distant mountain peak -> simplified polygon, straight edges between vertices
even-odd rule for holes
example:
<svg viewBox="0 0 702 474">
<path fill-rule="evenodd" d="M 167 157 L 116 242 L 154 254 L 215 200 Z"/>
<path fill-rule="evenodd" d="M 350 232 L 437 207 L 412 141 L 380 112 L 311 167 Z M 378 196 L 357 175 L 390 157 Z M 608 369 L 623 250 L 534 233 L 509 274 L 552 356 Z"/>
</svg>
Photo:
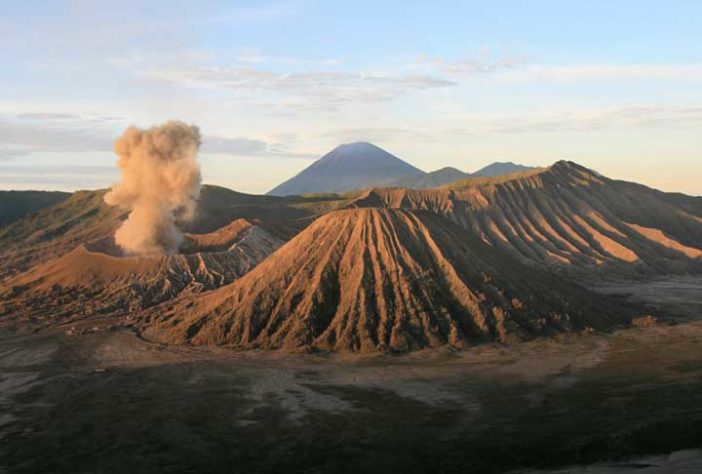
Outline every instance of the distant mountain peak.
<svg viewBox="0 0 702 474">
<path fill-rule="evenodd" d="M 454 167 L 448 166 L 446 166 L 433 171 L 433 173 L 439 173 L 452 172 L 456 172 L 463 173 L 462 171 Z"/>
<path fill-rule="evenodd" d="M 517 164 L 512 161 L 494 161 L 490 166 L 504 165 L 509 166 L 523 166 Z"/>
<path fill-rule="evenodd" d="M 297 175 L 268 192 L 269 195 L 284 195 L 329 192 L 342 192 L 386 185 L 402 178 L 424 176 L 424 172 L 377 146 L 367 142 L 354 142 L 339 145 Z"/>
<path fill-rule="evenodd" d="M 363 141 L 357 141 L 355 142 L 351 142 L 338 145 L 336 149 L 346 148 L 347 149 L 358 149 L 369 148 L 383 150 L 376 145 L 369 142 Z"/>
<path fill-rule="evenodd" d="M 439 187 L 450 183 L 468 178 L 471 175 L 453 167 L 444 167 L 420 176 L 404 178 L 391 183 L 389 187 L 396 187 L 414 189 L 427 189 Z"/>
<path fill-rule="evenodd" d="M 534 168 L 507 161 L 493 163 L 472 174 L 450 166 L 443 167 L 431 172 L 427 173 L 413 166 L 378 146 L 366 141 L 357 141 L 338 145 L 298 174 L 269 191 L 267 195 L 280 196 L 315 193 L 335 193 L 359 190 L 376 187 L 402 187 L 414 189 L 428 189 L 442 186 L 471 177 L 488 177 L 504 175 L 529 170 Z"/>
<path fill-rule="evenodd" d="M 516 164 L 510 161 L 505 161 L 503 162 L 495 162 L 471 174 L 473 177 L 487 177 L 503 175 L 534 169 L 533 167 Z"/>
<path fill-rule="evenodd" d="M 367 142 L 359 141 L 338 145 L 315 163 L 325 163 L 337 161 L 347 161 L 351 162 L 368 161 L 395 161 L 407 164 L 399 158 L 374 144 Z"/>
<path fill-rule="evenodd" d="M 378 151 L 388 153 L 381 148 L 369 142 L 359 141 L 357 142 L 353 142 L 340 144 L 335 147 L 329 152 L 322 157 L 319 161 L 321 161 L 330 157 L 338 156 L 339 154 L 358 153 L 376 152 Z"/>
</svg>

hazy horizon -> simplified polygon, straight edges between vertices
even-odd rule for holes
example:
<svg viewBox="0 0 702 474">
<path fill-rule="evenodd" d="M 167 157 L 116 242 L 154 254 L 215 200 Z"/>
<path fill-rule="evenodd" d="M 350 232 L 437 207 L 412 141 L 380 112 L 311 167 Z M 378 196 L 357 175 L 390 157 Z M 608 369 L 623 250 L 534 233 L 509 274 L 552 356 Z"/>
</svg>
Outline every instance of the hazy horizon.
<svg viewBox="0 0 702 474">
<path fill-rule="evenodd" d="M 530 166 L 547 166 L 561 159 L 574 161 L 613 178 L 639 182 L 658 189 L 702 196 L 702 133 L 702 52 L 693 46 L 702 40 L 698 22 L 702 9 L 699 2 L 679 1 L 673 7 L 653 1 L 590 2 L 581 6 L 552 1 L 498 3 L 456 2 L 385 4 L 286 0 L 271 2 L 134 3 L 48 2 L 40 7 L 18 4 L 7 5 L 0 23 L 4 72 L 0 81 L 0 189 L 76 190 L 108 187 L 119 179 L 111 144 L 131 124 L 145 127 L 176 118 L 199 126 L 203 135 L 202 162 L 203 182 L 250 193 L 263 193 L 294 175 L 340 143 L 369 140 L 425 172 L 448 166 L 471 172 L 495 161 L 509 161 Z"/>
</svg>

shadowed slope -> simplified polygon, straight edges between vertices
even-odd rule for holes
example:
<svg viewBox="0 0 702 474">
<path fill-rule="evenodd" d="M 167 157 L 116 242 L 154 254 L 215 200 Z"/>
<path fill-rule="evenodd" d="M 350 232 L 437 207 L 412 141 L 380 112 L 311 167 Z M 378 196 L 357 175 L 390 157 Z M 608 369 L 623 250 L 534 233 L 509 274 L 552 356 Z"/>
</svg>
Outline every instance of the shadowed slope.
<svg viewBox="0 0 702 474">
<path fill-rule="evenodd" d="M 78 191 L 66 200 L 0 229 L 0 259 L 5 263 L 0 268 L 0 281 L 61 256 L 81 245 L 110 237 L 115 231 L 125 216 L 125 212 L 105 204 L 103 198 L 106 190 Z M 348 204 L 351 200 L 344 196 L 331 195 L 312 197 L 302 197 L 296 196 L 285 199 L 275 197 L 244 194 L 217 186 L 203 185 L 195 219 L 191 222 L 179 223 L 181 229 L 192 234 L 211 233 L 241 218 L 260 224 L 280 239 L 287 240 L 304 228 L 319 213 Z"/>
<path fill-rule="evenodd" d="M 35 212 L 65 200 L 69 198 L 71 194 L 66 192 L 52 191 L 11 191 L 0 191 L 0 227 L 7 225 Z"/>
<path fill-rule="evenodd" d="M 105 189 L 96 191 L 77 191 L 64 201 L 33 214 L 0 229 L 0 259 L 5 263 L 0 269 L 0 279 L 25 271 L 31 267 L 66 253 L 80 245 L 109 236 L 116 230 L 123 212 L 106 205 L 103 200 Z"/>
<path fill-rule="evenodd" d="M 351 205 L 359 207 L 376 207 L 424 209 L 446 216 L 492 246 L 502 249 L 523 260 L 576 272 L 614 272 L 619 275 L 701 272 L 702 266 L 702 199 L 660 192 L 637 184 L 611 180 L 570 162 L 558 162 L 550 168 L 523 172 L 506 177 L 469 179 L 441 189 L 420 191 L 397 189 L 376 189 L 368 192 Z"/>
<path fill-rule="evenodd" d="M 473 239 L 453 223 L 435 214 L 400 210 L 356 209 L 330 213 L 322 217 L 236 282 L 199 298 L 184 298 L 150 310 L 141 323 L 146 337 L 168 342 L 191 342 L 195 344 L 230 344 L 243 347 L 288 348 L 312 348 L 343 351 L 410 350 L 449 344 L 456 347 L 486 341 L 510 341 L 590 327 L 604 328 L 625 319 L 625 311 L 614 318 L 615 310 L 588 295 L 585 290 L 511 261 L 485 243 Z"/>
</svg>

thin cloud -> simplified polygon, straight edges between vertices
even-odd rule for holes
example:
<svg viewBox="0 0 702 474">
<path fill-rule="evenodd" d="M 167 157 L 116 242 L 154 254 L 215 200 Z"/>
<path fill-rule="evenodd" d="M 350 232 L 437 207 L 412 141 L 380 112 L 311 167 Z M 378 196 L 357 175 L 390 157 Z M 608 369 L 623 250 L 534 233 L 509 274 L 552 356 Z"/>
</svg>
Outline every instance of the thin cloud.
<svg viewBox="0 0 702 474">
<path fill-rule="evenodd" d="M 466 126 L 450 130 L 454 133 L 465 134 L 513 134 L 588 131 L 607 129 L 663 127 L 682 128 L 698 127 L 702 122 L 702 107 L 697 106 L 687 107 L 635 106 L 613 108 L 592 109 L 535 113 L 528 116 L 511 116 L 494 118 L 476 117 L 467 117 L 462 121 L 467 122 Z"/>
<path fill-rule="evenodd" d="M 38 173 L 42 174 L 59 175 L 73 175 L 86 173 L 96 175 L 116 175 L 116 171 L 114 166 L 88 165 L 77 165 L 65 164 L 63 165 L 0 165 L 0 174 L 4 175 L 9 174 L 24 175 L 29 173 L 34 174 Z"/>
<path fill-rule="evenodd" d="M 566 82 L 604 80 L 655 80 L 680 82 L 691 81 L 702 81 L 702 64 L 692 64 L 617 64 L 567 65 L 543 65 L 533 64 L 526 67 L 509 71 L 504 74 L 504 79 L 511 81 L 543 81 Z"/>
<path fill-rule="evenodd" d="M 464 59 L 460 60 L 420 55 L 407 67 L 412 70 L 437 70 L 449 75 L 463 76 L 492 74 L 503 80 L 516 82 L 539 81 L 568 82 L 583 81 L 632 79 L 670 81 L 702 81 L 702 64 L 697 63 L 679 64 L 570 64 L 562 65 L 537 63 L 523 56 L 513 56 L 493 61 L 488 59 L 486 53 L 481 53 L 474 59 Z"/>
<path fill-rule="evenodd" d="M 113 137 L 109 131 L 93 127 L 71 127 L 65 124 L 49 126 L 41 122 L 12 121 L 11 120 L 0 121 L 0 142 L 17 150 L 24 152 L 46 151 L 63 152 L 107 151 L 111 149 Z"/>
<path fill-rule="evenodd" d="M 254 48 L 246 48 L 239 51 L 231 58 L 234 62 L 250 65 L 273 64 L 284 65 L 307 66 L 328 66 L 339 65 L 342 61 L 337 58 L 329 58 L 315 59 L 301 58 L 286 56 L 279 56 L 266 54 Z"/>
<path fill-rule="evenodd" d="M 105 187 L 116 179 L 118 175 L 115 166 L 83 165 L 0 165 L 0 186 L 4 188 L 20 188 L 27 189 L 32 188 L 53 189 L 57 188 L 64 189 L 80 189 Z"/>
<path fill-rule="evenodd" d="M 72 120 L 81 119 L 81 116 L 75 114 L 67 113 L 41 112 L 33 112 L 31 113 L 22 113 L 17 115 L 17 119 L 28 120 Z"/>
<path fill-rule="evenodd" d="M 90 118 L 75 114 L 55 112 L 30 112 L 17 114 L 13 118 L 0 118 L 0 160 L 7 161 L 36 152 L 111 152 L 115 139 L 118 135 L 111 126 L 117 118 L 97 116 Z M 205 135 L 203 138 L 202 153 L 223 154 L 237 156 L 298 157 L 302 155 L 293 152 L 287 153 L 280 151 L 280 147 L 274 150 L 272 144 L 259 139 L 244 137 L 232 138 L 214 135 Z"/>
<path fill-rule="evenodd" d="M 493 61 L 482 58 L 458 60 L 453 60 L 442 57 L 433 57 L 424 55 L 420 55 L 416 57 L 416 62 L 410 65 L 411 69 L 426 67 L 437 69 L 447 74 L 464 75 L 477 75 L 493 73 L 519 68 L 529 63 L 525 57 L 511 57 Z"/>
<path fill-rule="evenodd" d="M 299 8 L 300 1 L 286 1 L 251 7 L 242 7 L 236 8 L 228 12 L 221 14 L 209 16 L 182 18 L 178 20 L 174 20 L 167 23 L 169 25 L 207 23 L 230 23 L 247 22 L 271 19 L 291 14 Z"/>
<path fill-rule="evenodd" d="M 372 142 L 382 142 L 403 140 L 414 141 L 420 140 L 425 141 L 434 139 L 432 136 L 424 132 L 405 128 L 353 128 L 331 131 L 322 135 L 323 138 L 329 138 L 337 142 L 369 141 Z"/>
<path fill-rule="evenodd" d="M 14 148 L 4 146 L 0 146 L 0 161 L 12 161 L 20 157 L 26 156 L 31 153 L 27 150 Z"/>
<path fill-rule="evenodd" d="M 204 136 L 201 149 L 203 153 L 225 154 L 242 155 L 258 155 L 266 151 L 268 145 L 264 141 L 255 139 L 241 138 L 229 138 L 217 136 Z"/>
<path fill-rule="evenodd" d="M 457 85 L 454 81 L 426 74 L 409 74 L 399 75 L 371 73 L 319 71 L 283 74 L 255 68 L 236 68 L 198 67 L 150 71 L 144 75 L 145 79 L 181 86 L 210 89 L 221 89 L 245 93 L 253 93 L 265 90 L 290 96 L 306 98 L 318 104 L 337 106 L 342 104 L 362 102 L 380 102 L 389 101 L 414 91 L 451 87 Z"/>
<path fill-rule="evenodd" d="M 229 138 L 217 136 L 204 136 L 201 149 L 204 154 L 220 154 L 247 157 L 253 157 L 296 158 L 310 159 L 316 157 L 316 155 L 292 151 L 287 144 L 279 143 L 268 143 L 262 140 L 245 138 Z"/>
</svg>

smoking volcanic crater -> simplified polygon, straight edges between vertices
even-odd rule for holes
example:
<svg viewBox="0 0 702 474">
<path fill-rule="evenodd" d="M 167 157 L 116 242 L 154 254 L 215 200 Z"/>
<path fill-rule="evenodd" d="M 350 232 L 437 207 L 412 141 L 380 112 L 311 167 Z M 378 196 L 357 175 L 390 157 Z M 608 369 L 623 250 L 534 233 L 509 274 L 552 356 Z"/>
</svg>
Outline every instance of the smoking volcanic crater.
<svg viewBox="0 0 702 474">
<path fill-rule="evenodd" d="M 434 189 L 370 188 L 347 192 L 284 196 L 249 195 L 202 184 L 197 156 L 200 141 L 199 129 L 180 121 L 144 130 L 130 127 L 115 145 L 122 180 L 108 191 L 84 191 L 0 229 L 0 256 L 6 264 L 0 273 L 0 317 L 3 324 L 45 326 L 103 320 L 138 329 L 146 338 L 172 344 L 223 345 L 239 348 L 367 352 L 402 351 L 449 346 L 459 348 L 491 341 L 506 343 L 570 332 L 607 330 L 630 323 L 650 310 L 586 288 L 603 279 L 642 278 L 702 273 L 702 198 L 660 192 L 634 183 L 612 180 L 571 162 L 491 178 L 469 177 Z M 395 156 L 382 167 L 384 178 L 407 169 Z M 336 158 L 345 168 L 373 163 L 345 153 Z"/>
<path fill-rule="evenodd" d="M 60 321 L 78 316 L 110 315 L 115 316 L 126 315 L 172 298 L 182 293 L 198 293 L 219 287 L 246 273 L 283 243 L 280 237 L 244 219 L 237 219 L 224 228 L 211 233 L 199 234 L 186 234 L 177 253 L 149 253 L 145 255 L 130 255 L 115 243 L 112 236 L 79 246 L 62 256 L 40 265 L 5 282 L 5 297 L 10 296 L 3 309 L 5 313 L 19 312 L 35 319 Z"/>
</svg>

